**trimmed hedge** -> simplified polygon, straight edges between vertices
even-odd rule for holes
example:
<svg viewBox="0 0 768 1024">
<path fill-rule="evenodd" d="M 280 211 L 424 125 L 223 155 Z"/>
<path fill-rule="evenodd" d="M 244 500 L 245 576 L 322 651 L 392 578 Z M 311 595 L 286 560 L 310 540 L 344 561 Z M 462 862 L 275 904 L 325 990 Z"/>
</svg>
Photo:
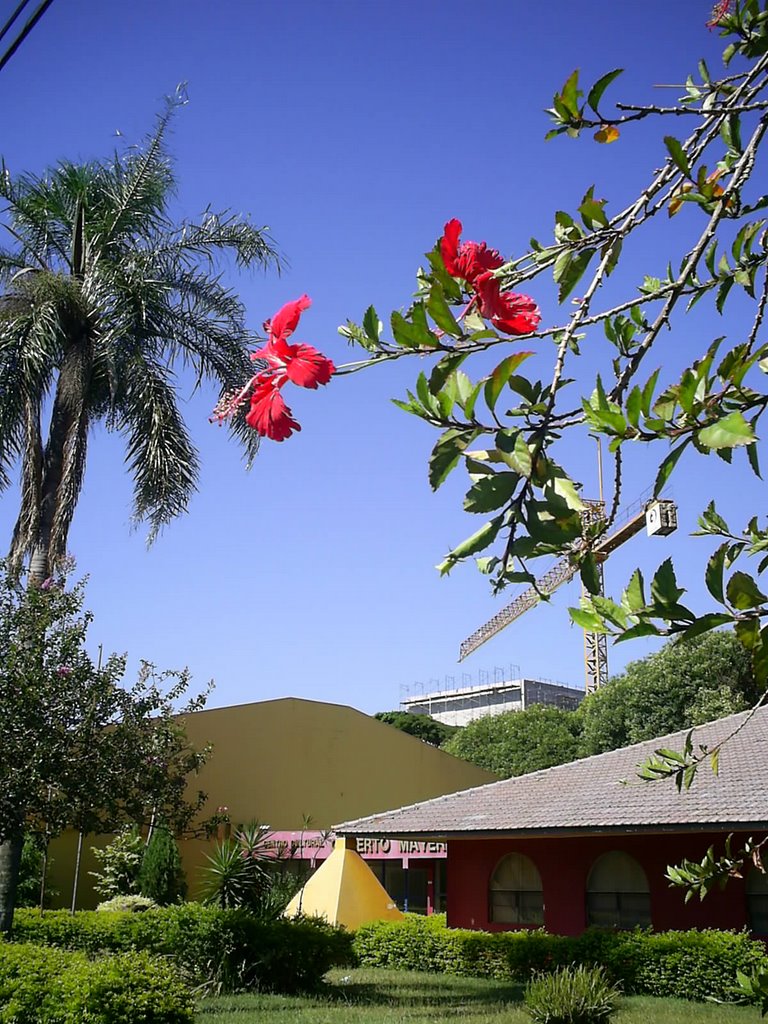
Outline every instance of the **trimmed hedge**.
<svg viewBox="0 0 768 1024">
<path fill-rule="evenodd" d="M 446 928 L 443 919 L 420 918 L 414 914 L 401 922 L 379 922 L 362 926 L 355 934 L 353 948 L 361 965 L 528 982 L 534 972 L 548 972 L 570 964 L 603 966 L 611 982 L 620 984 L 626 993 L 704 1000 L 709 997 L 726 1000 L 735 998 L 736 970 L 750 974 L 755 967 L 768 968 L 768 958 L 764 946 L 744 933 L 713 930 L 654 933 L 645 931 L 617 932 L 592 929 L 577 937 L 551 935 L 541 930 L 523 930 L 492 933 Z"/>
<path fill-rule="evenodd" d="M 288 993 L 316 988 L 330 967 L 346 965 L 352 961 L 351 934 L 316 920 L 262 922 L 241 910 L 226 910 L 189 903 L 171 907 L 150 909 L 138 914 L 123 912 L 83 911 L 73 915 L 66 911 L 45 911 L 21 910 L 16 912 L 11 939 L 15 942 L 30 942 L 81 951 L 93 957 L 108 952 L 142 951 L 171 957 L 195 984 L 224 992 L 255 989 Z"/>
<path fill-rule="evenodd" d="M 178 970 L 167 960 L 142 953 L 118 954 L 91 961 L 84 953 L 25 944 L 0 941 L 0 1023 L 5 1024 L 81 1024 L 86 1020 L 91 1024 L 191 1024 L 194 1018 L 194 1000 L 190 991 L 181 980 Z"/>
</svg>

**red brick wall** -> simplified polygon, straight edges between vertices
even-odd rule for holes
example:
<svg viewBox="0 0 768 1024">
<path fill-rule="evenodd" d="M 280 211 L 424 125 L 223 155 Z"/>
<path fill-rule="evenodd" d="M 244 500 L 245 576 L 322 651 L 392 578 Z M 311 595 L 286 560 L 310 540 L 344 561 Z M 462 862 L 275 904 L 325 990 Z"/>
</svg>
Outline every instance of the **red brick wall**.
<svg viewBox="0 0 768 1024">
<path fill-rule="evenodd" d="M 667 865 L 679 863 L 683 858 L 701 860 L 710 844 L 721 850 L 726 836 L 722 834 L 687 833 L 650 835 L 611 835 L 563 838 L 450 840 L 448 844 L 447 881 L 449 926 L 498 931 L 520 926 L 493 923 L 488 920 L 488 885 L 496 864 L 506 854 L 518 852 L 531 858 L 541 874 L 544 903 L 544 926 L 551 933 L 571 935 L 578 934 L 586 927 L 585 894 L 587 878 L 592 865 L 601 854 L 616 850 L 630 854 L 641 864 L 647 876 L 650 890 L 652 923 L 655 930 L 713 927 L 739 929 L 747 925 L 746 901 L 743 880 L 732 879 L 724 891 L 714 891 L 702 902 L 696 897 L 685 903 L 683 890 L 670 888 L 664 876 Z M 735 848 L 739 837 L 734 835 Z"/>
</svg>

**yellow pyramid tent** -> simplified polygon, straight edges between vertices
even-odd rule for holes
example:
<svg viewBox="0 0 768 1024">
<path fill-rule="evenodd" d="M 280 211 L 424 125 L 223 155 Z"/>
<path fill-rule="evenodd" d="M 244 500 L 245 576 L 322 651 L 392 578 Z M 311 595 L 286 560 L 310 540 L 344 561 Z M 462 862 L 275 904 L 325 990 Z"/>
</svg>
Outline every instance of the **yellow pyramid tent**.
<svg viewBox="0 0 768 1024">
<path fill-rule="evenodd" d="M 294 917 L 300 914 L 324 917 L 329 923 L 341 925 L 353 930 L 362 924 L 376 920 L 400 920 L 404 916 L 365 862 L 353 848 L 355 839 L 337 838 L 332 853 L 289 904 L 284 913 L 285 917 Z"/>
</svg>

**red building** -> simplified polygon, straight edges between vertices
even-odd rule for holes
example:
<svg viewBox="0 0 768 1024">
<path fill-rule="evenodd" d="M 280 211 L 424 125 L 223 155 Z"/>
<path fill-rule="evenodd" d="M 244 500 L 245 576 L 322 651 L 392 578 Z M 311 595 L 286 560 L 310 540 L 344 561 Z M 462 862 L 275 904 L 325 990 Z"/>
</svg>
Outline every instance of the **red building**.
<svg viewBox="0 0 768 1024">
<path fill-rule="evenodd" d="M 670 887 L 665 877 L 666 867 L 687 858 L 701 860 L 710 845 L 722 850 L 727 834 L 734 833 L 734 842 L 768 832 L 768 709 L 764 708 L 752 715 L 746 712 L 699 727 L 693 742 L 710 750 L 726 739 L 717 776 L 703 763 L 690 789 L 678 792 L 672 780 L 644 783 L 637 775 L 638 766 L 660 748 L 683 750 L 685 731 L 530 774 L 482 786 L 338 825 L 339 835 L 447 843 L 447 913 L 449 926 L 493 930 L 544 927 L 552 933 L 577 934 L 590 925 L 625 928 L 650 925 L 657 930 L 700 927 L 749 928 L 757 935 L 768 935 L 768 886 L 765 875 L 752 868 L 745 880 L 733 879 L 724 890 L 685 904 L 683 890 Z"/>
</svg>

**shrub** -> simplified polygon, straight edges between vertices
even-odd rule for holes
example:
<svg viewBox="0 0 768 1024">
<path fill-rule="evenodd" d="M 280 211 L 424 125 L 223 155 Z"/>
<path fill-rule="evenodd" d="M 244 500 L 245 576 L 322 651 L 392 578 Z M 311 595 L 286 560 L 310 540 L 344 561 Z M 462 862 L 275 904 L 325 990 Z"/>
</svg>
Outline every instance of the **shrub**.
<svg viewBox="0 0 768 1024">
<path fill-rule="evenodd" d="M 151 909 L 139 914 L 128 913 L 80 912 L 72 915 L 64 911 L 49 912 L 43 915 L 25 909 L 16 914 L 12 936 L 14 941 L 28 941 L 82 951 L 89 954 L 138 950 L 172 957 L 194 983 L 218 991 L 245 989 L 273 990 L 287 993 L 316 988 L 329 968 L 352 962 L 351 936 L 342 930 L 313 919 L 265 922 L 241 910 L 224 910 L 191 903 L 171 907 Z"/>
<path fill-rule="evenodd" d="M 768 969 L 768 957 L 762 944 L 749 938 L 748 934 L 714 930 L 655 933 L 641 931 L 617 932 L 592 929 L 577 937 L 553 936 L 541 930 L 522 930 L 492 933 L 446 928 L 438 921 L 413 915 L 400 922 L 378 922 L 362 926 L 354 936 L 354 951 L 362 965 L 505 979 L 527 982 L 533 973 L 553 971 L 571 964 L 604 967 L 609 981 L 620 984 L 625 992 L 701 1000 L 711 998 L 733 1001 L 737 970 L 749 976 L 755 968 Z"/>
<path fill-rule="evenodd" d="M 187 885 L 176 840 L 166 826 L 161 824 L 153 829 L 151 838 L 143 853 L 138 875 L 138 886 L 142 895 L 161 905 L 167 905 L 180 902 L 186 897 Z"/>
<path fill-rule="evenodd" d="M 536 1024 L 601 1024 L 608 1021 L 617 1008 L 619 993 L 618 989 L 609 982 L 604 967 L 573 966 L 560 968 L 550 974 L 540 974 L 526 986 L 524 998 L 525 1008 Z"/>
<path fill-rule="evenodd" d="M 141 895 L 120 895 L 99 904 L 96 909 L 99 912 L 113 912 L 118 911 L 135 913 L 145 911 L 157 907 L 157 903 L 152 899 Z"/>
<path fill-rule="evenodd" d="M 181 980 L 178 971 L 169 961 L 142 953 L 118 954 L 91 961 L 82 953 L 18 943 L 0 942 L 0 1023 L 5 1024 L 81 1024 L 86 1020 L 91 1024 L 192 1024 L 194 1013 L 194 1001 L 191 993 Z"/>
<path fill-rule="evenodd" d="M 144 842 L 136 825 L 124 827 L 105 848 L 94 847 L 90 848 L 100 864 L 100 870 L 89 872 L 95 879 L 94 889 L 107 900 L 117 895 L 133 894 L 138 892 L 138 878 L 145 846 Z"/>
</svg>

